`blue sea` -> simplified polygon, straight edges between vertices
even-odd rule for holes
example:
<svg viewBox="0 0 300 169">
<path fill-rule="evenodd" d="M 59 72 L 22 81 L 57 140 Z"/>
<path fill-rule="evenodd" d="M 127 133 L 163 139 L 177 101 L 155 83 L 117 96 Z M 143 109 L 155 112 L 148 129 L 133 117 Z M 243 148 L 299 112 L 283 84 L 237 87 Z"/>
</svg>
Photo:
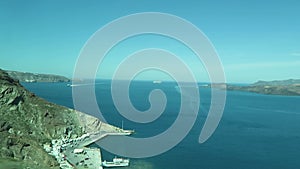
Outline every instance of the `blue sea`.
<svg viewBox="0 0 300 169">
<path fill-rule="evenodd" d="M 246 92 L 234 91 L 227 91 L 227 97 L 226 104 L 223 116 L 219 125 L 212 137 L 202 144 L 198 144 L 198 140 L 200 132 L 209 110 L 210 102 L 210 89 L 199 87 L 201 100 L 199 113 L 195 124 L 187 136 L 176 146 L 172 149 L 160 155 L 154 157 L 138 159 L 131 159 L 131 166 L 127 168 L 138 169 L 220 169 L 300 169 L 300 97 L 292 96 L 288 96 L 266 95 Z M 163 114 L 154 122 L 147 124 L 143 124 L 135 123 L 126 119 L 119 114 L 113 103 L 111 94 L 110 81 L 101 81 L 101 83 L 97 83 L 95 92 L 100 109 L 106 119 L 109 123 L 120 127 L 123 120 L 124 128 L 133 129 L 137 132 L 132 137 L 146 137 L 153 136 L 162 132 L 168 128 L 173 123 L 177 116 L 180 106 L 180 94 L 176 89 L 176 83 L 171 82 L 169 83 L 154 84 L 151 82 L 132 82 L 130 86 L 130 93 L 129 95 L 133 105 L 139 110 L 144 111 L 150 108 L 150 104 L 148 98 L 150 91 L 157 88 L 164 91 L 168 100 L 166 108 Z M 22 83 L 23 86 L 37 95 L 51 102 L 66 106 L 74 109 L 72 98 L 72 87 L 67 87 L 67 83 Z M 102 149 L 103 159 L 111 160 L 114 155 Z"/>
</svg>

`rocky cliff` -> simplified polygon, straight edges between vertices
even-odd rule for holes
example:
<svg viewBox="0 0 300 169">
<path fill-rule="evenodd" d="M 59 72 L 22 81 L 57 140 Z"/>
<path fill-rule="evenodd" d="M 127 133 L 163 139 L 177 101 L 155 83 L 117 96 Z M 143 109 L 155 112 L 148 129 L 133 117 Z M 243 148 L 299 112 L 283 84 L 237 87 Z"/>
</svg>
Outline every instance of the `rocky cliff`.
<svg viewBox="0 0 300 169">
<path fill-rule="evenodd" d="M 74 138 L 87 132 L 95 132 L 100 129 L 101 121 L 96 118 L 74 110 L 48 102 L 36 96 L 22 87 L 17 80 L 15 80 L 9 76 L 6 72 L 0 69 L 0 148 L 0 168 L 52 168 L 59 168 L 56 160 L 45 152 L 42 145 L 51 141 L 51 139 L 55 139 L 65 137 L 70 137 Z M 115 127 L 106 124 L 102 124 L 106 130 L 115 130 Z"/>
<path fill-rule="evenodd" d="M 10 71 L 6 71 L 9 75 L 9 76 L 22 82 L 68 82 L 71 80 L 63 76 L 47 74 L 40 74 L 24 72 Z"/>
</svg>

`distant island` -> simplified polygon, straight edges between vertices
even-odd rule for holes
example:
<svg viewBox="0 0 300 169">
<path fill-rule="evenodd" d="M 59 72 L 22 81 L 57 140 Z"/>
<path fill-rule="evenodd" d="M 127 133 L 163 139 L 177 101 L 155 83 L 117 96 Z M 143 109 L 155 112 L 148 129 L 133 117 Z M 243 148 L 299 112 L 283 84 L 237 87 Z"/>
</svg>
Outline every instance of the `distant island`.
<svg viewBox="0 0 300 169">
<path fill-rule="evenodd" d="M 291 79 L 287 80 L 283 80 L 267 81 L 259 81 L 250 85 L 246 86 L 231 85 L 227 85 L 227 90 L 235 90 L 251 92 L 259 93 L 263 94 L 278 95 L 297 96 L 299 96 L 300 94 L 300 79 Z"/>
<path fill-rule="evenodd" d="M 58 75 L 46 74 L 29 73 L 27 72 L 9 71 L 6 71 L 9 75 L 11 77 L 15 79 L 20 81 L 21 82 L 27 82 L 31 83 L 36 82 L 70 82 L 70 79 L 67 78 L 63 76 Z"/>
</svg>

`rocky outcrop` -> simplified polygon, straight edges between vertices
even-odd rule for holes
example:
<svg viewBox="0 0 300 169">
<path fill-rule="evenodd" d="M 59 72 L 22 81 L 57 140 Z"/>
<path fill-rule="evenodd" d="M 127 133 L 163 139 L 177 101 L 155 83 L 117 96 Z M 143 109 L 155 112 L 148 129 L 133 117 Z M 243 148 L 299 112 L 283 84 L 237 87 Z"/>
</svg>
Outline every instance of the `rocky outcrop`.
<svg viewBox="0 0 300 169">
<path fill-rule="evenodd" d="M 7 71 L 7 72 L 9 75 L 11 77 L 15 79 L 20 81 L 21 82 L 70 82 L 70 79 L 67 78 L 63 76 L 47 74 L 40 74 L 24 72 L 11 71 Z"/>
<path fill-rule="evenodd" d="M 75 138 L 87 132 L 95 132 L 100 129 L 101 125 L 106 126 L 108 130 L 116 127 L 103 123 L 98 119 L 80 112 L 61 106 L 50 103 L 36 96 L 22 87 L 17 80 L 11 79 L 6 72 L 0 69 L 0 148 L 0 169 L 4 162 L 2 161 L 8 161 L 9 164 L 22 165 L 14 168 L 24 168 L 28 167 L 33 168 L 59 168 L 58 164 L 54 158 L 45 152 L 42 145 L 49 142 L 53 139 L 59 139 L 64 137 Z M 11 162 L 15 160 L 15 164 Z"/>
</svg>

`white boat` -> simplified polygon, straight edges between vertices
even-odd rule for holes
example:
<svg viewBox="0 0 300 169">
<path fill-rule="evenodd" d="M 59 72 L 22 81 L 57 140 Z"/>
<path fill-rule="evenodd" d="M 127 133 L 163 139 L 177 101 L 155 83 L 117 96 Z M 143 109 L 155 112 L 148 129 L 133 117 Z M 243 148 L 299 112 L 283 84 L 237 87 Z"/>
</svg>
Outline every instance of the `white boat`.
<svg viewBox="0 0 300 169">
<path fill-rule="evenodd" d="M 127 159 L 119 158 L 115 157 L 112 162 L 106 161 L 106 160 L 102 162 L 102 166 L 107 167 L 122 167 L 129 166 L 129 159 Z"/>
<path fill-rule="evenodd" d="M 159 80 L 158 80 L 154 80 L 153 83 L 155 84 L 159 84 L 163 82 Z"/>
</svg>

